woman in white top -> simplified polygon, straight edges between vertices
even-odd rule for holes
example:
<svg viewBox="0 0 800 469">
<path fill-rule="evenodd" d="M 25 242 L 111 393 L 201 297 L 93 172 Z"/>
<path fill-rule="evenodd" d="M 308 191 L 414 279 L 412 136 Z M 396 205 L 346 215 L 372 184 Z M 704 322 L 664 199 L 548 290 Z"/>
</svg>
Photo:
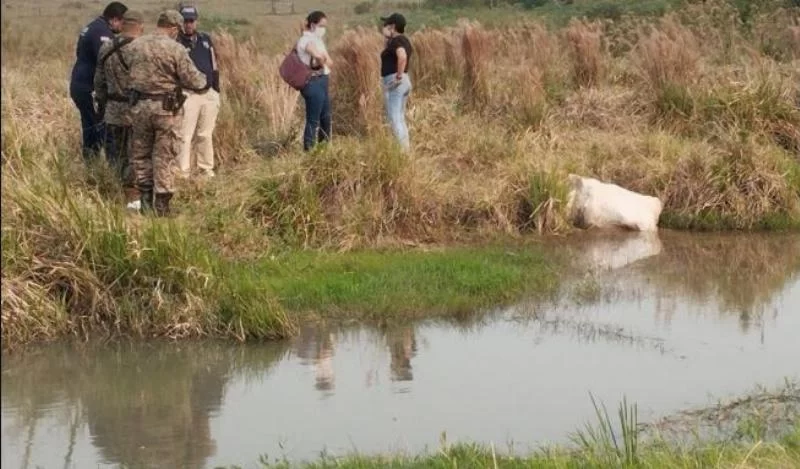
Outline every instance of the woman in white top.
<svg viewBox="0 0 800 469">
<path fill-rule="evenodd" d="M 326 14 L 318 10 L 307 15 L 305 29 L 296 46 L 297 53 L 302 62 L 309 66 L 315 71 L 313 76 L 301 91 L 301 94 L 305 100 L 306 120 L 303 138 L 304 151 L 311 150 L 317 143 L 329 140 L 331 135 L 331 107 L 329 93 L 329 75 L 332 61 L 328 53 L 323 39 L 326 30 L 327 20 Z"/>
</svg>

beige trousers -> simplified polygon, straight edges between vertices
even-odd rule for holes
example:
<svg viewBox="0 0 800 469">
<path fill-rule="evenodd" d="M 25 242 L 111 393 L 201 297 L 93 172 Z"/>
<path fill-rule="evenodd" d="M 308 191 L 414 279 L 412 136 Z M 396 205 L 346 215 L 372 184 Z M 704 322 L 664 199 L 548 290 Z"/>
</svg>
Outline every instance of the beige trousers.
<svg viewBox="0 0 800 469">
<path fill-rule="evenodd" d="M 213 170 L 214 166 L 213 134 L 220 105 L 219 93 L 210 88 L 206 93 L 196 93 L 186 90 L 187 98 L 183 106 L 182 145 L 179 161 L 180 174 L 185 177 L 189 177 L 193 165 L 192 156 L 193 142 L 196 158 L 197 168 L 201 171 L 208 172 Z"/>
</svg>

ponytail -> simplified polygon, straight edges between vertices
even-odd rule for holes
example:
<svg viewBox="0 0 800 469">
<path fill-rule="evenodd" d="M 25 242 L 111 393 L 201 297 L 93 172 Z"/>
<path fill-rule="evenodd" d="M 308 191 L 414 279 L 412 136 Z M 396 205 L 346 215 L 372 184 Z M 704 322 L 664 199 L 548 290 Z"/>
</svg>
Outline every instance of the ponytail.
<svg viewBox="0 0 800 469">
<path fill-rule="evenodd" d="M 305 24 L 305 28 L 310 29 L 312 25 L 317 24 L 327 17 L 325 13 L 321 11 L 313 11 L 306 17 Z"/>
</svg>

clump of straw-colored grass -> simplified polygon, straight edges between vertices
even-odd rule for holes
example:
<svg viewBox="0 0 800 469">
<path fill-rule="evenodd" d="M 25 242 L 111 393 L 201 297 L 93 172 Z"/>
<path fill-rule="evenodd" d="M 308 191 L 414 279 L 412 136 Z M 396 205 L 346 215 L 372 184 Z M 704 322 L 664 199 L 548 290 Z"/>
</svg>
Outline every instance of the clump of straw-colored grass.
<svg viewBox="0 0 800 469">
<path fill-rule="evenodd" d="M 461 90 L 461 100 L 465 109 L 479 112 L 485 110 L 491 100 L 491 92 L 489 80 L 492 40 L 491 35 L 477 24 L 463 23 L 461 37 L 462 43 L 462 54 L 464 58 L 464 73 Z"/>
<path fill-rule="evenodd" d="M 457 36 L 450 30 L 426 30 L 415 33 L 410 38 L 414 52 L 410 70 L 415 89 L 422 93 L 428 93 L 433 95 L 442 93 L 451 89 L 461 82 L 461 77 L 464 69 L 463 58 Z"/>
<path fill-rule="evenodd" d="M 254 143 L 270 142 L 285 145 L 289 143 L 297 132 L 297 113 L 299 94 L 282 80 L 278 72 L 283 56 L 269 56 L 261 53 L 258 47 L 252 39 L 242 42 L 238 41 L 229 33 L 223 31 L 213 34 L 221 75 L 223 96 L 221 112 L 215 132 L 215 139 L 219 148 L 219 157 L 222 161 L 239 159 L 242 154 L 251 151 Z"/>
<path fill-rule="evenodd" d="M 334 66 L 331 82 L 331 96 L 334 116 L 333 131 L 337 134 L 346 134 L 364 135 L 376 133 L 382 127 L 382 112 L 380 69 L 380 53 L 383 45 L 381 36 L 374 31 L 364 28 L 357 28 L 344 34 L 331 50 Z"/>
<path fill-rule="evenodd" d="M 689 85 L 696 77 L 700 61 L 700 57 L 698 41 L 691 30 L 678 23 L 673 16 L 662 20 L 658 26 L 652 29 L 649 33 L 640 29 L 640 39 L 631 53 L 633 62 L 643 80 L 656 90 L 661 89 L 666 86 L 683 85 Z"/>
<path fill-rule="evenodd" d="M 602 28 L 600 23 L 591 23 L 584 21 L 572 20 L 564 33 L 564 37 L 569 49 L 572 61 L 572 79 L 577 87 L 589 87 L 599 85 L 605 71 L 605 54 Z"/>
</svg>

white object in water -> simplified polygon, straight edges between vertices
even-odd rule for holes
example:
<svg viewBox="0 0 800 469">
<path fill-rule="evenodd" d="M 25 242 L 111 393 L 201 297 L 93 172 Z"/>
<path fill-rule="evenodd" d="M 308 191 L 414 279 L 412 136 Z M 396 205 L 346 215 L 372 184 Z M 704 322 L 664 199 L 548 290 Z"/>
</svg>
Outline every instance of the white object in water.
<svg viewBox="0 0 800 469">
<path fill-rule="evenodd" d="M 139 200 L 135 200 L 135 201 L 130 202 L 126 205 L 128 210 L 133 210 L 137 211 L 141 209 L 141 201 Z"/>
<path fill-rule="evenodd" d="M 635 193 L 614 184 L 604 183 L 595 179 L 569 174 L 569 181 L 571 188 L 569 194 L 567 207 L 568 213 L 572 221 L 576 226 L 584 228 L 593 227 L 604 228 L 616 226 L 639 231 L 656 231 L 660 215 L 663 207 L 661 202 L 658 198 Z"/>
</svg>

